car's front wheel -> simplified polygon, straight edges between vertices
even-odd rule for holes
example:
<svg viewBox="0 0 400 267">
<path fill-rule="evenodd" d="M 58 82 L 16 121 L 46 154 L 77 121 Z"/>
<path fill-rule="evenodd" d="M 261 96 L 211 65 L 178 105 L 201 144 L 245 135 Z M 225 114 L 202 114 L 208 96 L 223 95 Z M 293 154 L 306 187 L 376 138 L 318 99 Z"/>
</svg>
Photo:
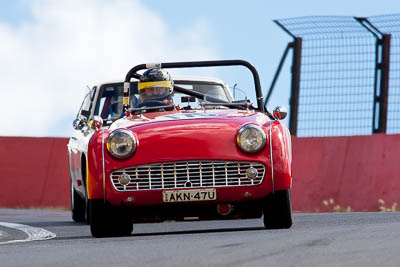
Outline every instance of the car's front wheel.
<svg viewBox="0 0 400 267">
<path fill-rule="evenodd" d="M 103 199 L 89 199 L 89 220 L 91 233 L 93 237 L 102 237 L 125 236 L 129 236 L 133 229 L 131 218 L 123 211 L 125 210 L 115 208 L 105 203 Z"/>
<path fill-rule="evenodd" d="M 292 227 L 292 218 L 291 199 L 291 195 L 290 190 L 284 190 L 280 191 L 276 191 L 268 196 L 265 200 L 263 204 L 264 221 L 264 225 L 266 229 L 286 229 Z"/>
<path fill-rule="evenodd" d="M 70 180 L 71 199 L 71 203 L 72 219 L 76 222 L 85 222 L 86 220 L 86 200 L 81 198 L 74 188 L 72 180 Z"/>
</svg>

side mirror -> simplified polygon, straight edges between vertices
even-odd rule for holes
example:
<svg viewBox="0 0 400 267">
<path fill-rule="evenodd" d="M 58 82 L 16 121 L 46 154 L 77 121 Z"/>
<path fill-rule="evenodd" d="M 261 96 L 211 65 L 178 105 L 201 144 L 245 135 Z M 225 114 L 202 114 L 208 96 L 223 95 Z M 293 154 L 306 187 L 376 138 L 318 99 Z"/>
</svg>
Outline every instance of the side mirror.
<svg viewBox="0 0 400 267">
<path fill-rule="evenodd" d="M 283 106 L 278 106 L 274 108 L 273 113 L 273 117 L 277 120 L 282 120 L 286 118 L 287 114 L 287 109 Z"/>
<path fill-rule="evenodd" d="M 73 128 L 76 130 L 82 130 L 86 125 L 86 121 L 81 119 L 75 119 L 73 122 Z"/>
</svg>

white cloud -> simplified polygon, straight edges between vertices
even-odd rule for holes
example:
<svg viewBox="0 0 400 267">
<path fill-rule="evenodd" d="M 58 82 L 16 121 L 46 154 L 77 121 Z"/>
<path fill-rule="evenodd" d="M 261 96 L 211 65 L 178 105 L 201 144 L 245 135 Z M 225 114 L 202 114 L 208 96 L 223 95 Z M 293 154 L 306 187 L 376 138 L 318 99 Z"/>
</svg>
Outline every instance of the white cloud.
<svg viewBox="0 0 400 267">
<path fill-rule="evenodd" d="M 84 95 L 87 91 L 86 85 L 92 85 L 102 81 L 123 78 L 128 70 L 136 64 L 148 62 L 204 60 L 217 58 L 216 48 L 209 25 L 204 21 L 198 21 L 178 29 L 171 29 L 168 24 L 139 1 L 127 0 L 111 0 L 63 1 L 39 0 L 23 2 L 32 13 L 32 18 L 15 26 L 0 23 L 0 85 L 2 124 L 0 135 L 45 136 L 69 136 L 72 130 L 71 123 L 78 110 Z"/>
</svg>

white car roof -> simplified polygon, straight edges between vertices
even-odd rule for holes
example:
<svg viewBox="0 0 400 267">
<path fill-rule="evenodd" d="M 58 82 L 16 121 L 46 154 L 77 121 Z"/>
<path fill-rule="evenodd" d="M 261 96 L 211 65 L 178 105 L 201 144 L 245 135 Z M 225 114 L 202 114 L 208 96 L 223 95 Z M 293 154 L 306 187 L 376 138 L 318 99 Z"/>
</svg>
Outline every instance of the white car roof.
<svg viewBox="0 0 400 267">
<path fill-rule="evenodd" d="M 208 82 L 221 84 L 227 87 L 225 83 L 221 80 L 214 78 L 210 77 L 198 76 L 191 76 L 175 75 L 174 77 L 173 75 L 173 80 L 180 81 L 191 81 Z M 116 80 L 112 80 L 100 83 L 99 86 L 101 86 L 105 84 L 119 83 L 123 83 L 124 81 L 125 80 L 120 80 L 114 79 Z"/>
<path fill-rule="evenodd" d="M 174 77 L 173 75 L 173 80 L 180 81 L 194 81 L 209 82 L 223 84 L 225 83 L 223 81 L 212 77 L 196 76 L 187 76 L 175 75 Z"/>
</svg>

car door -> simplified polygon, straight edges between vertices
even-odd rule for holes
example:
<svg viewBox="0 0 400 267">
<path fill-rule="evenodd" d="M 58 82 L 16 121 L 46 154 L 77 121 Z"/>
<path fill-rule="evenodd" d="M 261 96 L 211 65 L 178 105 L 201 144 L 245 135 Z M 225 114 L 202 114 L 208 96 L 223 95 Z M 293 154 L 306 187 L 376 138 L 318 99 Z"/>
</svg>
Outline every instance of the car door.
<svg viewBox="0 0 400 267">
<path fill-rule="evenodd" d="M 85 97 L 76 118 L 74 122 L 74 131 L 72 136 L 69 141 L 68 146 L 68 158 L 70 174 L 71 180 L 75 186 L 76 191 L 83 197 L 85 196 L 86 174 L 86 159 L 87 145 L 92 133 L 88 128 L 88 122 L 93 110 L 93 99 L 95 94 L 96 88 L 93 88 Z"/>
</svg>

